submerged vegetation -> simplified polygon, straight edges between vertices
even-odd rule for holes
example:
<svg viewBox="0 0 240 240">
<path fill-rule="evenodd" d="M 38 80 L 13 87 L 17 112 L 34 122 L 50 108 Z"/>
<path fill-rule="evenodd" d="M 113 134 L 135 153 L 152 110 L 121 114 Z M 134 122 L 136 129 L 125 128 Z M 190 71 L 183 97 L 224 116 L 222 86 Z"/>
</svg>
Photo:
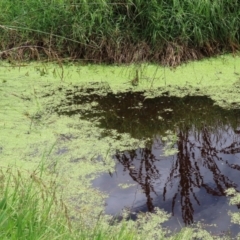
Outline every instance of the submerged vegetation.
<svg viewBox="0 0 240 240">
<path fill-rule="evenodd" d="M 23 59 L 27 58 L 38 59 L 43 56 L 53 59 L 65 58 L 70 59 L 80 59 L 97 63 L 125 63 L 147 61 L 160 62 L 165 65 L 173 66 L 190 59 L 199 59 L 203 57 L 226 52 L 234 52 L 240 48 L 240 9 L 238 0 L 182 0 L 160 1 L 124 0 L 120 1 L 106 0 L 83 1 L 75 0 L 48 0 L 38 1 L 32 0 L 18 1 L 6 0 L 0 2 L 1 15 L 0 36 L 0 54 L 1 58 Z"/>
</svg>

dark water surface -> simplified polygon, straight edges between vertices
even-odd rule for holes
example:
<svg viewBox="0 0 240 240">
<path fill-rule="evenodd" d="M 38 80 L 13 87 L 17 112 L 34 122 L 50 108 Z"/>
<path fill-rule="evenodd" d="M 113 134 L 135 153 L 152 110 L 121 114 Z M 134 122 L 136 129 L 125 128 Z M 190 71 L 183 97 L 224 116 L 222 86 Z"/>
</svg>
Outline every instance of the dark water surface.
<svg viewBox="0 0 240 240">
<path fill-rule="evenodd" d="M 74 94 L 69 92 L 67 107 L 88 102 L 96 101 L 95 112 L 84 110 L 72 110 L 68 111 L 58 110 L 59 114 L 78 114 L 87 119 L 101 117 L 99 127 L 107 129 L 115 129 L 121 133 L 129 133 L 132 137 L 140 139 L 148 139 L 145 148 L 132 149 L 122 152 L 117 151 L 113 158 L 117 162 L 115 172 L 108 174 L 104 174 L 94 181 L 92 185 L 110 194 L 107 200 L 106 213 L 116 215 L 125 207 L 129 208 L 133 212 L 132 216 L 134 219 L 134 212 L 140 212 L 153 211 L 154 207 L 158 207 L 172 214 L 171 219 L 165 224 L 172 229 L 191 224 L 197 221 L 202 221 L 206 224 L 217 224 L 218 228 L 210 229 L 216 233 L 229 230 L 234 234 L 240 231 L 239 227 L 231 223 L 227 211 L 239 212 L 240 205 L 228 206 L 228 199 L 225 195 L 225 189 L 232 187 L 240 192 L 240 110 L 226 110 L 214 105 L 213 101 L 206 97 L 190 97 L 180 98 L 167 96 L 146 100 L 142 93 L 110 94 L 102 98 L 96 95 L 81 97 L 74 97 Z M 169 130 L 177 135 L 177 141 L 173 144 L 178 153 L 167 157 L 163 156 L 163 149 L 166 144 L 164 140 Z M 126 183 L 135 185 L 124 190 L 117 185 Z"/>
</svg>

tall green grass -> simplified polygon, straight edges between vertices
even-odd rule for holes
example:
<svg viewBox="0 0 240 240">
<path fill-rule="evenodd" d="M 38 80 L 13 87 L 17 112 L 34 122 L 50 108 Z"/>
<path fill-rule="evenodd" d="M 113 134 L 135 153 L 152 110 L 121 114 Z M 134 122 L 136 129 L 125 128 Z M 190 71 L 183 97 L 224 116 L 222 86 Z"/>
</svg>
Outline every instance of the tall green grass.
<svg viewBox="0 0 240 240">
<path fill-rule="evenodd" d="M 122 63 L 148 60 L 171 65 L 175 65 L 189 59 L 197 59 L 205 56 L 209 56 L 226 51 L 235 51 L 239 49 L 240 37 L 240 4 L 238 0 L 151 0 L 147 1 L 139 0 L 62 0 L 26 0 L 22 1 L 12 0 L 0 1 L 0 51 L 3 58 L 9 56 L 21 58 L 28 57 L 35 59 L 39 58 L 43 53 L 50 58 L 64 57 L 78 59 L 83 59 L 95 62 Z"/>
<path fill-rule="evenodd" d="M 68 238 L 71 232 L 69 219 L 67 215 L 66 207 L 63 202 L 58 202 L 55 193 L 55 188 L 53 182 L 51 183 L 51 187 L 47 187 L 39 177 L 33 173 L 27 177 L 18 170 L 9 169 L 6 171 L 1 170 L 0 177 L 1 177 L 0 196 L 0 239 L 14 239 L 18 240 L 23 239 L 51 239 Z"/>
</svg>

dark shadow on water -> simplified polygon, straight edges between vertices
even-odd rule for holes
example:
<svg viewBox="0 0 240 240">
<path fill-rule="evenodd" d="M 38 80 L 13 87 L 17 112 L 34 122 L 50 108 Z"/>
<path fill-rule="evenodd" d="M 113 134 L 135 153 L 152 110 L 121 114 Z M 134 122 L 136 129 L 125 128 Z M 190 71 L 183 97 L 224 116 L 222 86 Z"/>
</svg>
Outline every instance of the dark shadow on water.
<svg viewBox="0 0 240 240">
<path fill-rule="evenodd" d="M 132 137 L 140 139 L 148 139 L 145 148 L 132 149 L 122 152 L 116 151 L 114 158 L 117 162 L 115 173 L 103 175 L 94 181 L 93 185 L 110 194 L 105 212 L 112 214 L 118 214 L 122 208 L 129 207 L 133 212 L 146 211 L 153 211 L 154 207 L 160 207 L 173 215 L 169 223 L 174 228 L 178 228 L 180 223 L 188 225 L 203 219 L 206 224 L 216 223 L 219 230 L 225 231 L 229 229 L 235 233 L 239 231 L 238 225 L 231 225 L 228 210 L 239 212 L 240 205 L 229 206 L 225 193 L 226 189 L 232 187 L 239 191 L 240 177 L 240 110 L 225 110 L 215 105 L 213 101 L 206 97 L 187 97 L 183 98 L 171 97 L 163 97 L 152 99 L 145 99 L 142 93 L 110 94 L 104 97 L 96 95 L 75 98 L 73 93 L 68 94 L 68 98 L 74 100 L 67 103 L 68 111 L 64 111 L 60 106 L 57 113 L 70 115 L 80 113 L 81 117 L 86 119 L 99 118 L 99 127 L 107 129 L 115 129 L 121 133 L 129 133 Z M 178 152 L 172 156 L 164 157 L 163 150 L 166 144 L 164 138 L 168 136 L 169 130 L 177 136 L 173 146 Z M 94 101 L 99 103 L 90 110 L 71 110 L 73 106 L 88 102 Z M 130 184 L 136 185 L 122 190 L 118 185 L 123 183 Z"/>
</svg>

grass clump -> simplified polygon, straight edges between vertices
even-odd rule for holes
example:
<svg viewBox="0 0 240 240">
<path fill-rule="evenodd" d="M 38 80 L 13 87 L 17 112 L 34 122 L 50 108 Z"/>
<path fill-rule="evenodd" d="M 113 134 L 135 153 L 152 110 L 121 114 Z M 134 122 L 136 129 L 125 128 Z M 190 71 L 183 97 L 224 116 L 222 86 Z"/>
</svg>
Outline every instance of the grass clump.
<svg viewBox="0 0 240 240">
<path fill-rule="evenodd" d="M 3 239 L 56 239 L 65 239 L 69 237 L 71 232 L 71 227 L 65 204 L 61 201 L 57 200 L 55 193 L 56 188 L 54 182 L 50 182 L 48 188 L 41 179 L 37 175 L 34 171 L 32 174 L 23 174 L 18 170 L 8 169 L 6 170 L 1 170 L 0 175 L 1 180 L 0 193 L 0 238 Z"/>
<path fill-rule="evenodd" d="M 173 66 L 190 59 L 197 59 L 228 51 L 234 52 L 239 49 L 240 37 L 240 9 L 238 0 L 180 0 L 160 1 L 124 0 L 120 1 L 110 0 L 81 1 L 77 0 L 48 0 L 38 1 L 32 0 L 18 1 L 6 0 L 0 2 L 1 13 L 0 18 L 0 36 L 1 41 L 0 48 L 2 58 L 11 57 L 18 59 L 26 58 L 39 59 L 43 54 L 49 58 L 60 58 L 82 59 L 93 62 L 118 63 L 127 63 L 141 61 L 153 61 Z"/>
</svg>

